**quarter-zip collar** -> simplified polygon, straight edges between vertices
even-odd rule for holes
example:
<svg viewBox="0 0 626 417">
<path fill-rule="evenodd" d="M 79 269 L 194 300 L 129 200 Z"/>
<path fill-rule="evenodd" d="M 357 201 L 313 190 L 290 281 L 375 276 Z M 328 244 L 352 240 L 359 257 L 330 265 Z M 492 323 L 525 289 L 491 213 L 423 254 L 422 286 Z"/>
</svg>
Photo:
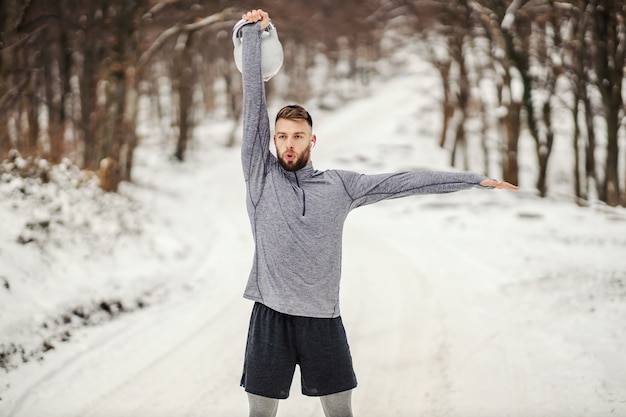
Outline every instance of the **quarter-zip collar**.
<svg viewBox="0 0 626 417">
<path fill-rule="evenodd" d="M 297 182 L 303 179 L 311 177 L 315 171 L 311 162 L 309 162 L 306 166 L 302 168 L 297 171 L 285 171 L 288 178 L 292 181 Z"/>
<path fill-rule="evenodd" d="M 313 167 L 311 161 L 304 167 L 297 171 L 284 171 L 291 182 L 295 182 L 296 187 L 299 189 L 302 194 L 302 217 L 306 216 L 306 194 L 304 189 L 302 188 L 301 183 L 312 176 L 315 171 Z"/>
</svg>

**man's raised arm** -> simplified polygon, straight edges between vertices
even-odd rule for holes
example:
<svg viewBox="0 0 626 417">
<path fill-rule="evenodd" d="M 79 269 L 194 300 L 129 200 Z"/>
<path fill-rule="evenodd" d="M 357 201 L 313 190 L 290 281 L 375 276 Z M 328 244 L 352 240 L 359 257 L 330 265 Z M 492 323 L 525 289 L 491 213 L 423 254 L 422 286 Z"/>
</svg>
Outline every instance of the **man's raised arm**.
<svg viewBox="0 0 626 417">
<path fill-rule="evenodd" d="M 251 11 L 241 17 L 251 23 L 241 27 L 242 42 L 243 107 L 243 127 L 242 164 L 245 178 L 249 189 L 250 196 L 254 202 L 260 192 L 267 162 L 271 156 L 269 149 L 270 143 L 270 128 L 265 99 L 261 65 L 261 38 L 263 31 L 269 23 L 269 14 L 259 9 Z"/>
</svg>

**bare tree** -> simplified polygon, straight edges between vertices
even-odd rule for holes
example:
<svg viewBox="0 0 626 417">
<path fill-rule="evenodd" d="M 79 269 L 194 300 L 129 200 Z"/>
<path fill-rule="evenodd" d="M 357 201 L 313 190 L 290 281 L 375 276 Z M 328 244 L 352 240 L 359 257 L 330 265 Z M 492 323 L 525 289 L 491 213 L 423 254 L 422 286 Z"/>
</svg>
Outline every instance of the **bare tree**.
<svg viewBox="0 0 626 417">
<path fill-rule="evenodd" d="M 592 65 L 596 74 L 596 85 L 601 95 L 606 123 L 607 153 L 605 168 L 605 176 L 601 191 L 601 200 L 605 201 L 610 205 L 614 206 L 619 204 L 621 198 L 620 191 L 618 157 L 619 153 L 619 132 L 623 115 L 623 104 L 622 87 L 626 54 L 626 40 L 623 35 L 626 31 L 626 6 L 620 1 L 612 0 L 604 1 L 592 0 L 589 5 L 592 17 L 594 45 Z"/>
<path fill-rule="evenodd" d="M 561 9 L 561 13 L 565 14 L 570 29 L 569 38 L 563 44 L 563 62 L 564 70 L 571 86 L 572 102 L 569 108 L 571 112 L 573 129 L 572 136 L 572 142 L 574 157 L 573 171 L 574 183 L 574 193 L 579 202 L 585 201 L 592 195 L 598 195 L 598 181 L 596 173 L 596 159 L 595 154 L 596 146 L 593 116 L 596 112 L 593 108 L 588 92 L 588 87 L 591 83 L 590 78 L 590 61 L 589 52 L 591 48 L 589 37 L 591 26 L 591 13 L 587 12 L 590 0 L 579 0 L 572 3 L 573 7 L 567 10 Z"/>
</svg>

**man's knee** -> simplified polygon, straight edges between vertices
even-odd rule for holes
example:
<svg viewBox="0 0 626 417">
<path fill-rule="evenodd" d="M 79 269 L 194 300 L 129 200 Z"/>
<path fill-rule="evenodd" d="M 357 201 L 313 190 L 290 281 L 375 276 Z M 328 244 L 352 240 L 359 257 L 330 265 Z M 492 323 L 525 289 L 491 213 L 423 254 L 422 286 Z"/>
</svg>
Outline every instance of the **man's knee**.
<svg viewBox="0 0 626 417">
<path fill-rule="evenodd" d="M 353 416 L 351 408 L 351 398 L 352 390 L 345 391 L 320 397 L 323 409 L 326 417 L 351 417 Z"/>
<path fill-rule="evenodd" d="M 277 413 L 279 399 L 270 398 L 248 393 L 249 409 L 249 417 L 275 417 Z"/>
</svg>

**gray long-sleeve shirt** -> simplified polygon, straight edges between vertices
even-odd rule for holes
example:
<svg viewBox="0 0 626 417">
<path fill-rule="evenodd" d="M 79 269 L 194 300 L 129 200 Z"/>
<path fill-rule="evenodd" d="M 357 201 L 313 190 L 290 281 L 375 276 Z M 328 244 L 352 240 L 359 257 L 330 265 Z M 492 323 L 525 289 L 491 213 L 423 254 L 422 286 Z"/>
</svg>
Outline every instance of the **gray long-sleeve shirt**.
<svg viewBox="0 0 626 417">
<path fill-rule="evenodd" d="M 270 125 L 266 107 L 261 68 L 261 31 L 259 23 L 243 26 L 243 89 L 244 93 L 242 163 L 247 192 L 247 208 L 255 244 L 255 251 L 252 268 L 244 294 L 245 298 L 260 302 L 277 311 L 291 315 L 326 318 L 333 318 L 340 315 L 339 300 L 343 226 L 348 213 L 354 208 L 384 200 L 418 194 L 445 193 L 476 187 L 486 176 L 468 173 L 421 171 L 373 175 L 339 170 L 316 171 L 311 164 L 295 172 L 285 171 L 270 150 Z"/>
</svg>

